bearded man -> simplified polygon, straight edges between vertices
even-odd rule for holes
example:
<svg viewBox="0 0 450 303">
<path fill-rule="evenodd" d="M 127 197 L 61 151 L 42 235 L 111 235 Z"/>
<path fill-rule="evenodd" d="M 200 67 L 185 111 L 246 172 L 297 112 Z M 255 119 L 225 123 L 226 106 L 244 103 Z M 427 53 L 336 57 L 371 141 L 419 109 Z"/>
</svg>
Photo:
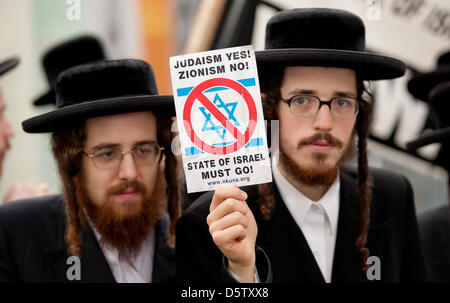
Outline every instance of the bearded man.
<svg viewBox="0 0 450 303">
<path fill-rule="evenodd" d="M 143 60 L 122 60 L 102 61 L 76 66 L 66 70 L 59 75 L 56 82 L 56 110 L 24 121 L 22 125 L 25 131 L 31 133 L 53 132 L 51 144 L 62 181 L 64 195 L 55 195 L 19 201 L 0 207 L 0 281 L 23 282 L 164 282 L 173 281 L 175 274 L 173 245 L 174 225 L 179 213 L 176 161 L 170 150 L 171 139 L 170 126 L 174 108 L 172 96 L 159 95 L 151 66 Z"/>
<path fill-rule="evenodd" d="M 364 80 L 392 79 L 404 75 L 405 66 L 401 61 L 365 51 L 365 29 L 362 20 L 354 14 L 342 10 L 313 8 L 283 11 L 270 18 L 266 30 L 266 49 L 256 53 L 265 116 L 265 120 L 279 120 L 279 147 L 272 159 L 273 182 L 241 189 L 234 187 L 223 187 L 202 196 L 183 214 L 177 225 L 177 263 L 181 280 L 198 282 L 220 281 L 222 258 L 228 261 L 229 266 L 244 282 L 267 281 L 260 273 L 257 258 L 259 252 L 264 251 L 270 260 L 273 282 L 313 282 L 424 281 L 426 277 L 418 233 L 412 188 L 406 177 L 383 170 L 368 168 L 366 142 L 369 131 L 373 100 L 364 87 Z M 344 165 L 356 149 L 358 150 L 357 169 L 349 168 Z"/>
</svg>

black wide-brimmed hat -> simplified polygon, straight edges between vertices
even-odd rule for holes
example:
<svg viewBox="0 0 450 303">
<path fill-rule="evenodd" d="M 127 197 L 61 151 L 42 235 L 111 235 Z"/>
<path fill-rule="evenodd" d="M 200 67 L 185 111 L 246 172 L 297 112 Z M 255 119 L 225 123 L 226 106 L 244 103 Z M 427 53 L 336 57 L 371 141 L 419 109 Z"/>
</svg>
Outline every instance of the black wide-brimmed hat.
<svg viewBox="0 0 450 303">
<path fill-rule="evenodd" d="M 450 82 L 445 84 L 442 84 L 433 89 L 429 94 L 428 98 L 430 105 L 430 112 L 432 121 L 435 125 L 436 129 L 425 133 L 415 140 L 407 143 L 407 148 L 412 150 L 429 144 L 446 141 L 450 141 Z"/>
<path fill-rule="evenodd" d="M 159 95 L 152 67 L 147 63 L 141 60 L 129 59 L 122 60 L 108 60 L 76 66 L 66 70 L 57 77 L 56 84 L 56 110 L 31 118 L 22 122 L 23 129 L 29 133 L 53 132 L 72 127 L 77 122 L 82 121 L 88 118 L 102 116 L 133 112 L 146 111 L 157 112 L 169 116 L 175 116 L 175 109 L 172 95 Z"/>
<path fill-rule="evenodd" d="M 450 51 L 442 54 L 438 57 L 437 64 L 435 70 L 425 73 L 419 74 L 411 78 L 408 82 L 408 90 L 414 97 L 423 101 L 427 101 L 428 96 L 431 90 L 437 85 L 444 82 L 450 81 Z"/>
<path fill-rule="evenodd" d="M 84 35 L 64 42 L 52 48 L 45 53 L 42 59 L 42 63 L 48 83 L 50 87 L 48 91 L 33 102 L 33 104 L 37 106 L 51 104 L 55 105 L 55 92 L 54 90 L 57 77 L 61 72 L 69 68 L 82 64 L 89 63 L 106 59 L 105 56 L 102 45 L 98 39 L 89 35 Z"/>
<path fill-rule="evenodd" d="M 12 57 L 0 63 L 0 76 L 4 74 L 15 67 L 16 66 L 17 66 L 20 60 L 16 57 Z"/>
<path fill-rule="evenodd" d="M 402 61 L 389 57 L 367 52 L 365 48 L 365 28 L 362 20 L 356 15 L 347 11 L 322 8 L 308 8 L 304 9 L 295 9 L 283 11 L 277 14 L 270 19 L 266 27 L 265 50 L 255 52 L 258 68 L 263 68 L 269 65 L 288 66 L 318 66 L 347 68 L 354 69 L 362 80 L 375 80 L 396 78 L 404 75 L 405 65 Z"/>
</svg>

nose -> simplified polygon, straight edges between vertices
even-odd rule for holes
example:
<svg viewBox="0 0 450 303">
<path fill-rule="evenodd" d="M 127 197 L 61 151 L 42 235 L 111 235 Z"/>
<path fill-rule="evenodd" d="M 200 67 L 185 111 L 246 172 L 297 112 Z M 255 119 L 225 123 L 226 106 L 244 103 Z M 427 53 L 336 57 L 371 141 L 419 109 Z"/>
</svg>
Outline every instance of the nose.
<svg viewBox="0 0 450 303">
<path fill-rule="evenodd" d="M 119 169 L 119 176 L 118 176 L 121 180 L 125 180 L 129 182 L 130 182 L 134 181 L 137 177 L 138 173 L 135 161 L 131 153 L 126 153 L 125 155 L 124 153 Z"/>
<path fill-rule="evenodd" d="M 313 126 L 314 130 L 319 131 L 329 131 L 331 130 L 333 126 L 334 120 L 331 114 L 330 107 L 325 105 L 324 105 L 322 106 L 321 106 L 314 119 Z"/>
</svg>

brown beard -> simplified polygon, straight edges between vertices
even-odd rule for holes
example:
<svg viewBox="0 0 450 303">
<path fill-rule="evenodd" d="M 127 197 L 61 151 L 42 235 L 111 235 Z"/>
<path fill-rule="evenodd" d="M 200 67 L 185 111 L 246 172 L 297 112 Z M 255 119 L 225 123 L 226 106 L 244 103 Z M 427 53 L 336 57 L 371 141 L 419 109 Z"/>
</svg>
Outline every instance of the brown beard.
<svg viewBox="0 0 450 303">
<path fill-rule="evenodd" d="M 315 165 L 310 168 L 306 168 L 299 165 L 284 151 L 281 144 L 279 148 L 279 162 L 282 166 L 285 172 L 295 180 L 306 185 L 313 186 L 330 186 L 336 179 L 339 169 L 345 161 L 351 157 L 354 149 L 353 144 L 354 134 L 353 134 L 349 143 L 338 162 L 335 166 L 327 166 L 325 162 L 328 156 L 326 153 L 320 153 L 316 152 L 311 155 L 315 161 Z M 328 133 L 318 133 L 310 137 L 302 139 L 298 144 L 297 149 L 298 150 L 304 146 L 318 140 L 327 140 L 329 144 L 339 148 L 343 147 L 343 143 L 338 139 L 332 136 Z"/>
<path fill-rule="evenodd" d="M 76 195 L 76 199 L 80 206 L 80 212 L 84 209 L 90 221 L 95 227 L 101 236 L 101 242 L 117 249 L 121 258 L 129 259 L 135 255 L 150 232 L 160 218 L 160 212 L 162 208 L 160 199 L 154 195 L 150 195 L 142 184 L 136 181 L 130 183 L 124 182 L 111 187 L 106 190 L 101 207 L 94 204 L 83 183 L 78 181 L 75 177 Z M 118 206 L 116 202 L 111 201 L 111 195 L 122 192 L 128 188 L 132 188 L 141 194 L 142 200 L 140 203 L 136 202 L 121 202 L 126 204 Z M 156 187 L 154 193 L 159 191 Z M 81 212 L 79 217 L 84 216 Z"/>
</svg>

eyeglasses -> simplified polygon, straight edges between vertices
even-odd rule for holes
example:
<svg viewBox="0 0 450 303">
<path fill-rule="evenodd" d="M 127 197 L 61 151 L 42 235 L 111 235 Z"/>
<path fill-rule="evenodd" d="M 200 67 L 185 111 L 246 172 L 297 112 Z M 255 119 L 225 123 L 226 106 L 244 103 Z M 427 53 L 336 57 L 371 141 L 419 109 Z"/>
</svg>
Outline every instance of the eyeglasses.
<svg viewBox="0 0 450 303">
<path fill-rule="evenodd" d="M 130 151 L 124 152 L 116 148 L 101 148 L 90 154 L 83 152 L 81 153 L 91 159 L 95 167 L 102 169 L 113 169 L 119 167 L 122 160 L 125 154 L 131 153 L 135 162 L 136 166 L 142 166 L 149 165 L 160 160 L 161 152 L 164 148 L 155 143 L 146 143 L 144 144 L 140 144 Z"/>
<path fill-rule="evenodd" d="M 301 117 L 312 117 L 316 115 L 322 105 L 328 105 L 330 109 L 331 114 L 334 118 L 343 119 L 347 119 L 352 118 L 358 114 L 359 108 L 359 103 L 358 99 L 354 98 L 346 97 L 335 97 L 327 101 L 322 101 L 319 97 L 310 95 L 295 95 L 288 99 L 280 99 L 284 102 L 288 104 L 291 112 L 294 116 Z"/>
</svg>

